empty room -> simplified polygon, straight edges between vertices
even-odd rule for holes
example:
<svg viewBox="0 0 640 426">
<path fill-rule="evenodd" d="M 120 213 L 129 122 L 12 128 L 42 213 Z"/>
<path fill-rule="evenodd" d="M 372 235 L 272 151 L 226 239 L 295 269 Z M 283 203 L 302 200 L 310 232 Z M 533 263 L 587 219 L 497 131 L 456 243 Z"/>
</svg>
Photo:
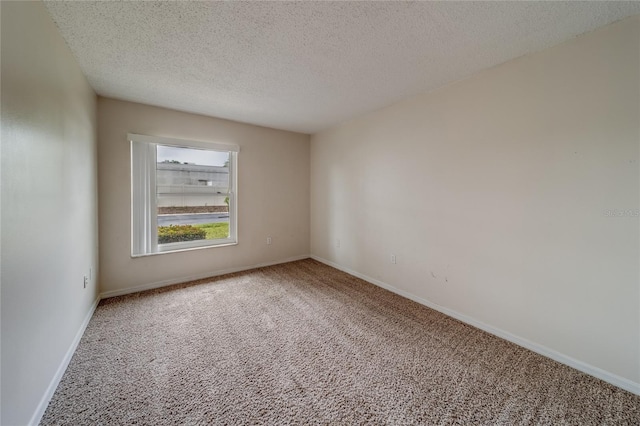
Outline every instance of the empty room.
<svg viewBox="0 0 640 426">
<path fill-rule="evenodd" d="M 640 425 L 640 2 L 223 1 L 219 2 L 1 1 L 0 5 L 1 55 L 0 221 L 1 425 L 198 425 L 213 424 L 538 425 Z"/>
</svg>

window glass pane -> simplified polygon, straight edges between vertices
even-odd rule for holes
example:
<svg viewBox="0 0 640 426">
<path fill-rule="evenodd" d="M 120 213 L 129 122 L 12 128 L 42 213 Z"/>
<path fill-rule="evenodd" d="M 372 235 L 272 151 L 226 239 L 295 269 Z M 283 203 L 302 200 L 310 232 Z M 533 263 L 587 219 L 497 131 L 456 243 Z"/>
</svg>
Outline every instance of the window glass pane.
<svg viewBox="0 0 640 426">
<path fill-rule="evenodd" d="M 229 238 L 229 170 L 230 152 L 157 145 L 156 183 L 158 238 L 158 244 L 189 241 L 222 239 Z"/>
</svg>

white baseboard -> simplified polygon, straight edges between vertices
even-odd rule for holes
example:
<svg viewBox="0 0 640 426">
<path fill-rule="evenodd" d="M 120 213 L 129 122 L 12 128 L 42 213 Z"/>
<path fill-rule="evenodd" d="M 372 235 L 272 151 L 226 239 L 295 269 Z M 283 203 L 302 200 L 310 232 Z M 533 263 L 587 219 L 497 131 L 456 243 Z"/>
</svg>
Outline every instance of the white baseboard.
<svg viewBox="0 0 640 426">
<path fill-rule="evenodd" d="M 55 392 L 71 360 L 88 324 L 94 313 L 100 300 L 99 296 L 94 302 L 85 316 L 85 317 L 58 368 L 28 424 L 31 426 L 37 426 L 40 422 L 47 408 L 49 403 Z"/>
<path fill-rule="evenodd" d="M 40 402 L 28 425 L 33 426 L 38 425 L 62 377 L 68 366 L 86 328 L 101 299 L 123 295 L 185 282 L 237 272 L 310 258 L 318 261 L 428 307 L 525 348 L 590 375 L 623 389 L 640 396 L 640 384 L 585 363 L 538 344 L 491 326 L 467 316 L 419 297 L 380 281 L 330 261 L 314 255 L 302 255 L 280 260 L 222 270 L 175 279 L 162 281 L 126 289 L 117 290 L 101 293 L 91 306 Z"/>
<path fill-rule="evenodd" d="M 214 271 L 188 276 L 155 282 L 138 286 L 122 289 L 107 291 L 100 294 L 100 298 L 103 299 L 149 290 L 187 282 L 233 273 L 240 272 L 257 268 L 275 265 L 295 261 L 309 258 L 311 256 L 307 254 L 288 258 L 246 266 L 237 267 Z"/>
<path fill-rule="evenodd" d="M 39 403 L 28 424 L 30 426 L 37 426 L 41 420 L 61 380 L 90 321 L 101 299 L 142 291 L 195 280 L 258 268 L 268 266 L 300 260 L 309 258 L 309 255 L 301 255 L 290 258 L 247 266 L 226 269 L 185 277 L 157 282 L 131 288 L 101 293 L 92 305 L 86 315 L 56 372 Z"/>
<path fill-rule="evenodd" d="M 489 325 L 470 317 L 422 298 L 360 273 L 315 255 L 310 255 L 313 259 L 390 291 L 475 327 L 525 348 L 609 383 L 620 388 L 640 396 L 640 384 L 588 364 L 536 343 Z"/>
</svg>

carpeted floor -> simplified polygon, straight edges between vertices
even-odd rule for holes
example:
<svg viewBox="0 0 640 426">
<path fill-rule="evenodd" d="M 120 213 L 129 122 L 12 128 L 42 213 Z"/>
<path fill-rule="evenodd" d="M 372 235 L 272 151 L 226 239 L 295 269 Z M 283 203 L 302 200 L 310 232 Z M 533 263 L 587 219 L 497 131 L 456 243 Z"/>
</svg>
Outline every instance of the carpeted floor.
<svg viewBox="0 0 640 426">
<path fill-rule="evenodd" d="M 101 301 L 42 420 L 43 425 L 143 424 L 147 425 L 200 424 L 509 424 L 640 424 L 640 397 L 629 393 L 315 261 L 305 260 Z"/>
</svg>

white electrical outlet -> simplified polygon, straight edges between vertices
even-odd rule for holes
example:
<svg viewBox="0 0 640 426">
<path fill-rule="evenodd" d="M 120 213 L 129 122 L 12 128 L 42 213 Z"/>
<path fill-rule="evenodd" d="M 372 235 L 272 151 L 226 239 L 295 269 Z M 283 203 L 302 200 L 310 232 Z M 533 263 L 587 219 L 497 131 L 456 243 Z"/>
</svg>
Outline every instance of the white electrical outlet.
<svg viewBox="0 0 640 426">
<path fill-rule="evenodd" d="M 336 239 L 336 247 L 339 248 L 340 246 L 340 239 Z"/>
<path fill-rule="evenodd" d="M 391 254 L 391 255 L 390 259 L 392 264 L 396 264 L 397 263 L 396 260 L 396 256 L 395 254 Z"/>
<path fill-rule="evenodd" d="M 89 278 L 86 276 L 84 276 L 84 281 L 83 288 L 87 289 L 86 288 L 89 282 Z"/>
<path fill-rule="evenodd" d="M 272 239 L 270 236 L 266 238 L 266 243 L 267 245 L 271 245 L 272 243 Z"/>
</svg>

